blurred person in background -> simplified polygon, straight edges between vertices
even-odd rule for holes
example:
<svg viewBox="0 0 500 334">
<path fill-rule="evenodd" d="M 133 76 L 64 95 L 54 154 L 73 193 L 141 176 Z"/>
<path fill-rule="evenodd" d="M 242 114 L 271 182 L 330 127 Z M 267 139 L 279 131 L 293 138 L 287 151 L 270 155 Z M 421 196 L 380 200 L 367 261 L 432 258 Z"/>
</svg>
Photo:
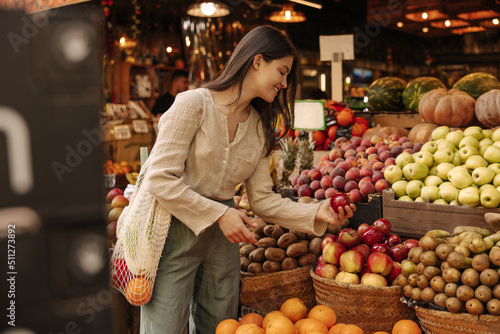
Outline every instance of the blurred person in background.
<svg viewBox="0 0 500 334">
<path fill-rule="evenodd" d="M 172 77 L 170 88 L 168 92 L 158 98 L 154 105 L 152 112 L 155 116 L 160 116 L 170 108 L 174 101 L 177 94 L 185 91 L 188 89 L 189 81 L 189 75 L 187 71 L 178 69 L 173 72 Z"/>
</svg>

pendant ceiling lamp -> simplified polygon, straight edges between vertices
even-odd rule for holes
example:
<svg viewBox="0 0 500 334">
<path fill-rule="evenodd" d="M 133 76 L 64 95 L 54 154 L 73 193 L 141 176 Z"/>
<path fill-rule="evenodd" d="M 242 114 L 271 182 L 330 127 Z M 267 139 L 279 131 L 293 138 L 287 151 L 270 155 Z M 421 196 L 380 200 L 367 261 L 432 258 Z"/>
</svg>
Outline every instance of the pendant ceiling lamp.
<svg viewBox="0 0 500 334">
<path fill-rule="evenodd" d="M 306 20 L 304 13 L 297 11 L 294 10 L 292 5 L 283 5 L 281 10 L 272 12 L 269 18 L 270 21 L 284 23 L 297 23 L 302 22 Z"/>
<path fill-rule="evenodd" d="M 187 10 L 187 14 L 191 16 L 200 17 L 219 17 L 226 16 L 230 14 L 229 8 L 226 4 L 220 3 L 216 1 L 205 1 L 201 2 L 197 2 L 190 5 Z"/>
</svg>

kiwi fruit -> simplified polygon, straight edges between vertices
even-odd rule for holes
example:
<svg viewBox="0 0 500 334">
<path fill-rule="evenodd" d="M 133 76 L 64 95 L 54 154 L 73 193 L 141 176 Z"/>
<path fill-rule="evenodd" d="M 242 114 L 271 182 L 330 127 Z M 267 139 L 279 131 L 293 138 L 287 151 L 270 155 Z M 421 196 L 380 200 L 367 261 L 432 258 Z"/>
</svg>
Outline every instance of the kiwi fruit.
<svg viewBox="0 0 500 334">
<path fill-rule="evenodd" d="M 500 300 L 495 298 L 493 298 L 489 300 L 486 306 L 488 313 L 492 315 L 500 315 Z"/>
<path fill-rule="evenodd" d="M 489 286 L 493 286 L 497 284 L 499 280 L 499 275 L 497 271 L 493 269 L 489 268 L 481 272 L 480 276 L 480 280 L 481 284 Z"/>
<path fill-rule="evenodd" d="M 441 270 L 437 267 L 433 266 L 429 266 L 425 268 L 423 274 L 428 280 L 431 280 L 433 277 L 441 275 Z"/>
<path fill-rule="evenodd" d="M 478 272 L 472 268 L 467 268 L 469 269 L 464 270 L 461 276 L 461 282 L 466 285 L 470 287 L 476 287 L 480 285 L 480 276 Z"/>
<path fill-rule="evenodd" d="M 444 292 L 448 297 L 455 297 L 458 286 L 456 283 L 448 283 L 445 285 Z"/>
<path fill-rule="evenodd" d="M 430 281 L 430 285 L 433 290 L 439 293 L 444 292 L 444 290 L 446 283 L 441 276 L 434 276 Z"/>
<path fill-rule="evenodd" d="M 467 312 L 474 315 L 478 315 L 484 312 L 484 306 L 482 302 L 474 298 L 472 298 L 468 300 L 467 301 L 465 304 Z"/>
<path fill-rule="evenodd" d="M 433 301 L 435 305 L 442 308 L 446 308 L 446 301 L 448 297 L 446 294 L 441 292 L 442 293 L 437 293 L 434 297 Z"/>
<path fill-rule="evenodd" d="M 433 302 L 436 293 L 430 286 L 423 288 L 420 294 L 421 300 L 425 302 Z"/>
<path fill-rule="evenodd" d="M 448 297 L 446 301 L 446 307 L 449 312 L 454 313 L 458 313 L 462 311 L 464 307 L 464 303 L 457 298 L 455 297 Z"/>
<path fill-rule="evenodd" d="M 421 289 L 425 289 L 423 288 L 429 287 L 430 284 L 428 279 L 425 277 L 426 276 L 422 274 L 417 277 L 417 286 Z"/>
<path fill-rule="evenodd" d="M 456 297 L 461 301 L 465 302 L 472 298 L 474 298 L 475 293 L 473 289 L 469 286 L 465 285 L 459 285 L 456 292 Z"/>
<path fill-rule="evenodd" d="M 417 273 L 413 273 L 408 276 L 408 282 L 411 286 L 416 287 L 417 285 L 417 280 L 419 276 Z"/>
<path fill-rule="evenodd" d="M 493 294 L 491 288 L 485 285 L 479 285 L 475 290 L 475 292 L 474 297 L 480 301 L 484 303 L 488 302 L 493 296 Z"/>
<path fill-rule="evenodd" d="M 488 255 L 484 253 L 482 253 L 475 255 L 472 259 L 472 268 L 478 272 L 481 272 L 486 269 L 490 267 L 490 261 Z"/>
</svg>

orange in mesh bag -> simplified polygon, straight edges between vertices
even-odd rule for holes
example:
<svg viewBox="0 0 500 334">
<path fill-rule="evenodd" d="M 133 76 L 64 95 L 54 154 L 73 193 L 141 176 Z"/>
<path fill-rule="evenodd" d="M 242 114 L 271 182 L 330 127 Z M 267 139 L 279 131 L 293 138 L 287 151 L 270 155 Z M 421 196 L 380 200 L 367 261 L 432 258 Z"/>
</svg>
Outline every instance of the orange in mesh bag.
<svg viewBox="0 0 500 334">
<path fill-rule="evenodd" d="M 110 281 L 112 286 L 123 294 L 129 303 L 135 306 L 145 305 L 151 298 L 158 265 L 171 222 L 171 214 L 162 206 L 156 200 L 147 190 L 145 174 L 147 170 L 147 161 L 142 167 L 133 193 L 129 203 L 120 216 L 117 225 L 117 242 L 111 258 L 111 264 Z"/>
</svg>

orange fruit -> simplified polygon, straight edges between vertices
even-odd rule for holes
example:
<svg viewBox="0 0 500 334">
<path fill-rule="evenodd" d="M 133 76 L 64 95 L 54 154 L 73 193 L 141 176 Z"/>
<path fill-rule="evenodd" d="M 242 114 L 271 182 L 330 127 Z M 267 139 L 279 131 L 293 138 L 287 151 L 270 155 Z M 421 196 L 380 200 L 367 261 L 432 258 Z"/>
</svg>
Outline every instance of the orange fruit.
<svg viewBox="0 0 500 334">
<path fill-rule="evenodd" d="M 259 327 L 261 327 L 263 322 L 263 318 L 260 314 L 251 312 L 244 315 L 239 321 L 240 325 L 251 323 L 255 324 Z"/>
<path fill-rule="evenodd" d="M 317 319 L 312 318 L 308 317 L 310 318 L 303 319 L 298 329 L 298 334 L 309 334 L 314 332 L 318 332 L 322 334 L 328 334 L 328 329 L 326 325 L 321 321 Z"/>
<path fill-rule="evenodd" d="M 383 331 L 378 331 L 373 334 L 390 334 L 390 333 Z"/>
<path fill-rule="evenodd" d="M 258 326 L 254 324 L 250 323 L 246 324 L 245 324 L 238 327 L 234 333 L 235 334 L 260 334 L 264 333 L 264 330 Z"/>
<path fill-rule="evenodd" d="M 342 328 L 347 325 L 343 323 L 338 323 L 334 325 L 329 329 L 329 334 L 337 334 L 339 333 L 341 328 Z"/>
<path fill-rule="evenodd" d="M 237 320 L 233 319 L 226 319 L 222 321 L 221 321 L 216 328 L 215 334 L 235 334 L 236 331 L 240 324 Z"/>
<path fill-rule="evenodd" d="M 394 324 L 392 331 L 392 334 L 420 334 L 422 333 L 420 328 L 417 323 L 411 320 L 407 319 L 403 319 L 398 321 Z"/>
<path fill-rule="evenodd" d="M 364 334 L 364 331 L 359 327 L 355 325 L 351 324 L 347 324 L 346 326 L 342 327 L 338 333 L 339 334 Z"/>
<path fill-rule="evenodd" d="M 265 315 L 262 324 L 262 328 L 266 329 L 270 321 L 271 320 L 275 317 L 283 317 L 288 319 L 286 315 L 279 311 L 271 311 Z"/>
<path fill-rule="evenodd" d="M 295 326 L 291 320 L 285 316 L 280 316 L 278 315 L 269 320 L 268 324 L 265 328 L 265 333 L 268 334 L 296 334 L 296 330 Z"/>
<path fill-rule="evenodd" d="M 303 301 L 298 298 L 289 298 L 282 305 L 281 304 L 280 311 L 288 317 L 294 323 L 301 319 L 305 316 L 307 312 L 307 308 L 303 302 Z"/>
<path fill-rule="evenodd" d="M 143 277 L 135 277 L 127 284 L 126 291 L 126 298 L 129 303 L 135 306 L 140 306 L 144 305 L 151 299 L 152 293 L 152 286 L 148 279 Z"/>
<path fill-rule="evenodd" d="M 313 318 L 318 320 L 324 323 L 329 330 L 336 322 L 336 315 L 333 309 L 330 307 L 326 305 L 315 305 L 310 311 L 308 315 L 309 318 Z"/>
</svg>

